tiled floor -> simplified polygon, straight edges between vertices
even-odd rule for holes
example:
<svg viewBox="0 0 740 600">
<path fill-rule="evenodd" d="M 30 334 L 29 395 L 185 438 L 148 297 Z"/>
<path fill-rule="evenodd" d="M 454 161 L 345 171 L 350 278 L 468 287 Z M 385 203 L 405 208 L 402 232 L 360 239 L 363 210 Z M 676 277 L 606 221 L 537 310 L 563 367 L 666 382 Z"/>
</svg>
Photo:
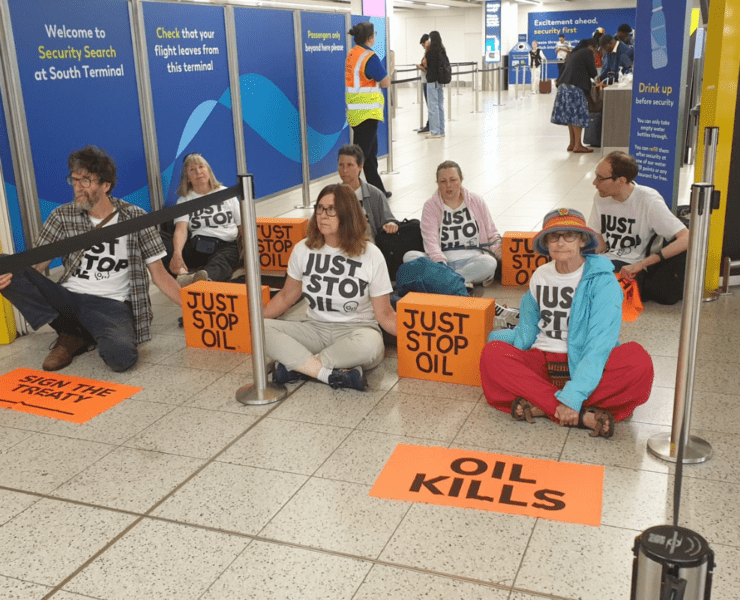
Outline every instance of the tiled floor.
<svg viewBox="0 0 740 600">
<path fill-rule="evenodd" d="M 242 599 L 348 599 L 623 600 L 629 597 L 634 538 L 645 528 L 672 521 L 673 466 L 646 453 L 646 439 L 670 428 L 682 306 L 647 306 L 637 322 L 625 325 L 620 339 L 640 341 L 653 356 L 657 374 L 652 399 L 629 420 L 618 425 L 614 440 L 593 440 L 582 430 L 563 430 L 551 424 L 523 425 L 488 407 L 479 388 L 398 379 L 394 348 L 389 348 L 384 363 L 371 374 L 368 392 L 332 391 L 327 386 L 306 382 L 279 404 L 248 408 L 234 400 L 234 391 L 252 378 L 249 356 L 187 349 L 176 323 L 177 309 L 155 292 L 155 339 L 142 346 L 138 367 L 123 375 L 108 372 L 94 353 L 77 358 L 67 373 L 144 387 L 143 391 L 82 426 L 5 410 L 0 415 L 0 599 Z M 395 127 L 395 174 L 384 176 L 397 217 L 417 217 L 434 188 L 434 167 L 445 158 L 460 162 L 468 188 L 485 196 L 499 230 L 534 230 L 547 210 L 561 205 L 590 211 L 593 171 L 599 155 L 569 155 L 565 130 L 548 123 L 552 96 L 532 96 L 496 108 L 492 96 L 483 98 L 484 113 L 472 114 L 470 94 L 455 96 L 446 139 L 427 140 L 414 132 L 419 115 L 414 92 L 402 89 Z M 446 446 L 549 459 L 605 465 L 602 523 L 598 528 L 497 513 L 376 499 L 367 493 L 397 443 Z M 706 537 L 716 555 L 713 597 L 724 600 L 740 599 L 740 452 L 736 439 L 740 417 L 740 295 L 703 305 L 692 429 L 713 444 L 715 456 L 705 464 L 685 468 L 680 522 Z M 21 366 L 39 369 L 53 336 L 48 330 L 21 338 L 0 350 L 0 373 Z M 301 215 L 299 191 L 259 203 L 259 215 Z M 522 290 L 493 286 L 485 294 L 516 305 Z M 327 181 L 312 185 L 313 194 Z"/>
</svg>

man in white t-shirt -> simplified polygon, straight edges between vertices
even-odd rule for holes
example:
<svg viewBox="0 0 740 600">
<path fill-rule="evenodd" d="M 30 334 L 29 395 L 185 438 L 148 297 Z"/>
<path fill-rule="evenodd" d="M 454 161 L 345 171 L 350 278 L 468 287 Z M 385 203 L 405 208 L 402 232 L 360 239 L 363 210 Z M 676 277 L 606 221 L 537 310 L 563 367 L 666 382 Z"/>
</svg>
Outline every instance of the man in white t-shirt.
<svg viewBox="0 0 740 600">
<path fill-rule="evenodd" d="M 613 262 L 616 271 L 628 279 L 633 279 L 644 270 L 665 260 L 686 251 L 689 243 L 689 231 L 677 217 L 671 213 L 662 197 L 656 190 L 634 183 L 639 169 L 634 157 L 622 152 L 611 152 L 596 166 L 594 183 L 597 191 L 588 225 L 598 233 L 598 253 L 602 253 Z M 670 243 L 662 247 L 663 240 L 672 240 Z"/>
<path fill-rule="evenodd" d="M 56 371 L 70 364 L 74 356 L 97 344 L 100 355 L 111 370 L 118 372 L 131 368 L 138 360 L 137 344 L 149 340 L 152 315 L 149 293 L 149 276 L 170 300 L 181 306 L 179 286 L 164 268 L 161 260 L 167 253 L 158 232 L 153 226 L 62 256 L 64 271 L 57 283 L 41 275 L 51 261 L 26 268 L 14 275 L 0 274 L 0 291 L 16 307 L 35 330 L 49 323 L 59 336 L 43 364 L 43 370 Z M 74 191 L 74 200 L 53 210 L 42 228 L 36 245 L 41 246 L 146 214 L 142 209 L 109 195 L 116 183 L 116 165 L 104 151 L 92 145 L 71 153 L 68 160 L 69 174 L 67 181 Z"/>
<path fill-rule="evenodd" d="M 555 46 L 556 56 L 558 60 L 557 66 L 558 70 L 558 76 L 562 75 L 564 67 L 564 62 L 568 55 L 572 50 L 571 44 L 565 40 L 565 36 L 561 34 L 558 42 Z"/>
</svg>

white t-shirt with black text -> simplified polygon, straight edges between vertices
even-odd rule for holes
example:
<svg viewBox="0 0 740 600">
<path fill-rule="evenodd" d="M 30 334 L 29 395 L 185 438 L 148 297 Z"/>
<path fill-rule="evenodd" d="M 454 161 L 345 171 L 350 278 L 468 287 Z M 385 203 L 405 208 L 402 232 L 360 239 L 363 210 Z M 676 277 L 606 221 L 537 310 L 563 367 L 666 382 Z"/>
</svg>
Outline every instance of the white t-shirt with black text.
<svg viewBox="0 0 740 600">
<path fill-rule="evenodd" d="M 117 300 L 122 302 L 129 300 L 131 278 L 128 251 L 128 235 L 97 244 L 85 250 L 79 266 L 62 285 L 69 291 Z M 163 252 L 146 260 L 145 264 L 150 264 L 165 257 L 167 252 Z M 117 213 L 105 226 L 115 225 L 120 219 Z M 95 227 L 104 220 L 89 217 Z"/>
<path fill-rule="evenodd" d="M 236 240 L 239 232 L 238 226 L 242 223 L 239 200 L 235 197 L 196 211 L 190 214 L 175 219 L 174 223 L 187 222 L 190 234 L 216 238 L 228 242 Z M 192 190 L 184 197 L 179 197 L 177 204 L 205 196 Z M 214 191 L 220 191 L 226 189 L 223 185 Z"/>
<path fill-rule="evenodd" d="M 446 206 L 444 208 L 440 230 L 440 246 L 448 261 L 454 261 L 472 258 L 481 254 L 480 250 L 452 250 L 448 249 L 458 246 L 479 245 L 479 226 L 464 202 L 458 208 L 453 210 Z"/>
<path fill-rule="evenodd" d="M 373 244 L 367 242 L 365 251 L 362 255 L 354 257 L 346 256 L 340 248 L 332 248 L 326 245 L 316 250 L 307 248 L 305 240 L 301 240 L 294 248 L 289 259 L 288 276 L 302 283 L 303 296 L 308 302 L 307 317 L 322 322 L 331 322 L 344 323 L 376 320 L 370 298 L 391 293 L 392 288 L 385 259 L 379 249 Z"/>
<path fill-rule="evenodd" d="M 650 252 L 649 244 L 654 233 L 668 241 L 684 228 L 683 223 L 669 210 L 661 195 L 655 190 L 637 183 L 630 196 L 623 203 L 611 197 L 601 198 L 597 192 L 594 197 L 593 207 L 589 220 L 589 226 L 601 234 L 608 248 L 604 255 L 611 260 L 621 261 L 628 264 L 633 264 L 645 258 Z"/>
<path fill-rule="evenodd" d="M 566 274 L 558 273 L 555 267 L 555 262 L 550 262 L 539 267 L 533 274 L 529 284 L 530 292 L 539 306 L 540 320 L 538 324 L 539 332 L 533 346 L 545 352 L 560 353 L 567 353 L 568 326 L 572 303 L 575 292 L 583 276 L 583 264 L 574 272 Z"/>
</svg>

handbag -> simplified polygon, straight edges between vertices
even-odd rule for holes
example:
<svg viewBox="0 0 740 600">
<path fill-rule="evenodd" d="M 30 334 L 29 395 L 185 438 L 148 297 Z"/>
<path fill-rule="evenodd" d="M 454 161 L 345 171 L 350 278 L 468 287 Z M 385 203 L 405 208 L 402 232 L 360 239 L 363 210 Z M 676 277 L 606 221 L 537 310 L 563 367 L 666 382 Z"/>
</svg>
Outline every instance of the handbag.
<svg viewBox="0 0 740 600">
<path fill-rule="evenodd" d="M 376 235 L 375 240 L 375 244 L 380 250 L 386 261 L 391 281 L 395 281 L 397 272 L 399 268 L 403 263 L 403 257 L 406 252 L 411 251 L 424 251 L 423 240 L 420 227 L 420 221 L 417 219 L 405 219 L 398 223 L 398 232 L 389 234 L 380 229 Z"/>
<path fill-rule="evenodd" d="M 197 253 L 208 254 L 213 254 L 216 250 L 219 240 L 216 238 L 196 235 L 191 238 L 191 243 Z"/>
</svg>

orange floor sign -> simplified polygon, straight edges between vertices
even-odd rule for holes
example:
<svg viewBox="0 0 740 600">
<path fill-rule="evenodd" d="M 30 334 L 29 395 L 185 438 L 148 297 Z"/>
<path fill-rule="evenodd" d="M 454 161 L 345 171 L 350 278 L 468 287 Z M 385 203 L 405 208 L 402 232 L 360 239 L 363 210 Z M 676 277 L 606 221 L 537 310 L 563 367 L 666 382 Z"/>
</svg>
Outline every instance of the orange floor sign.
<svg viewBox="0 0 740 600">
<path fill-rule="evenodd" d="M 596 526 L 600 526 L 604 470 L 603 466 L 566 463 L 465 450 L 398 444 L 369 493 L 376 497 L 484 510 L 542 518 L 550 520 Z"/>
<path fill-rule="evenodd" d="M 0 407 L 81 424 L 100 414 L 143 389 L 143 388 L 88 379 L 56 373 L 52 374 L 42 371 L 20 368 L 0 376 Z"/>
</svg>

